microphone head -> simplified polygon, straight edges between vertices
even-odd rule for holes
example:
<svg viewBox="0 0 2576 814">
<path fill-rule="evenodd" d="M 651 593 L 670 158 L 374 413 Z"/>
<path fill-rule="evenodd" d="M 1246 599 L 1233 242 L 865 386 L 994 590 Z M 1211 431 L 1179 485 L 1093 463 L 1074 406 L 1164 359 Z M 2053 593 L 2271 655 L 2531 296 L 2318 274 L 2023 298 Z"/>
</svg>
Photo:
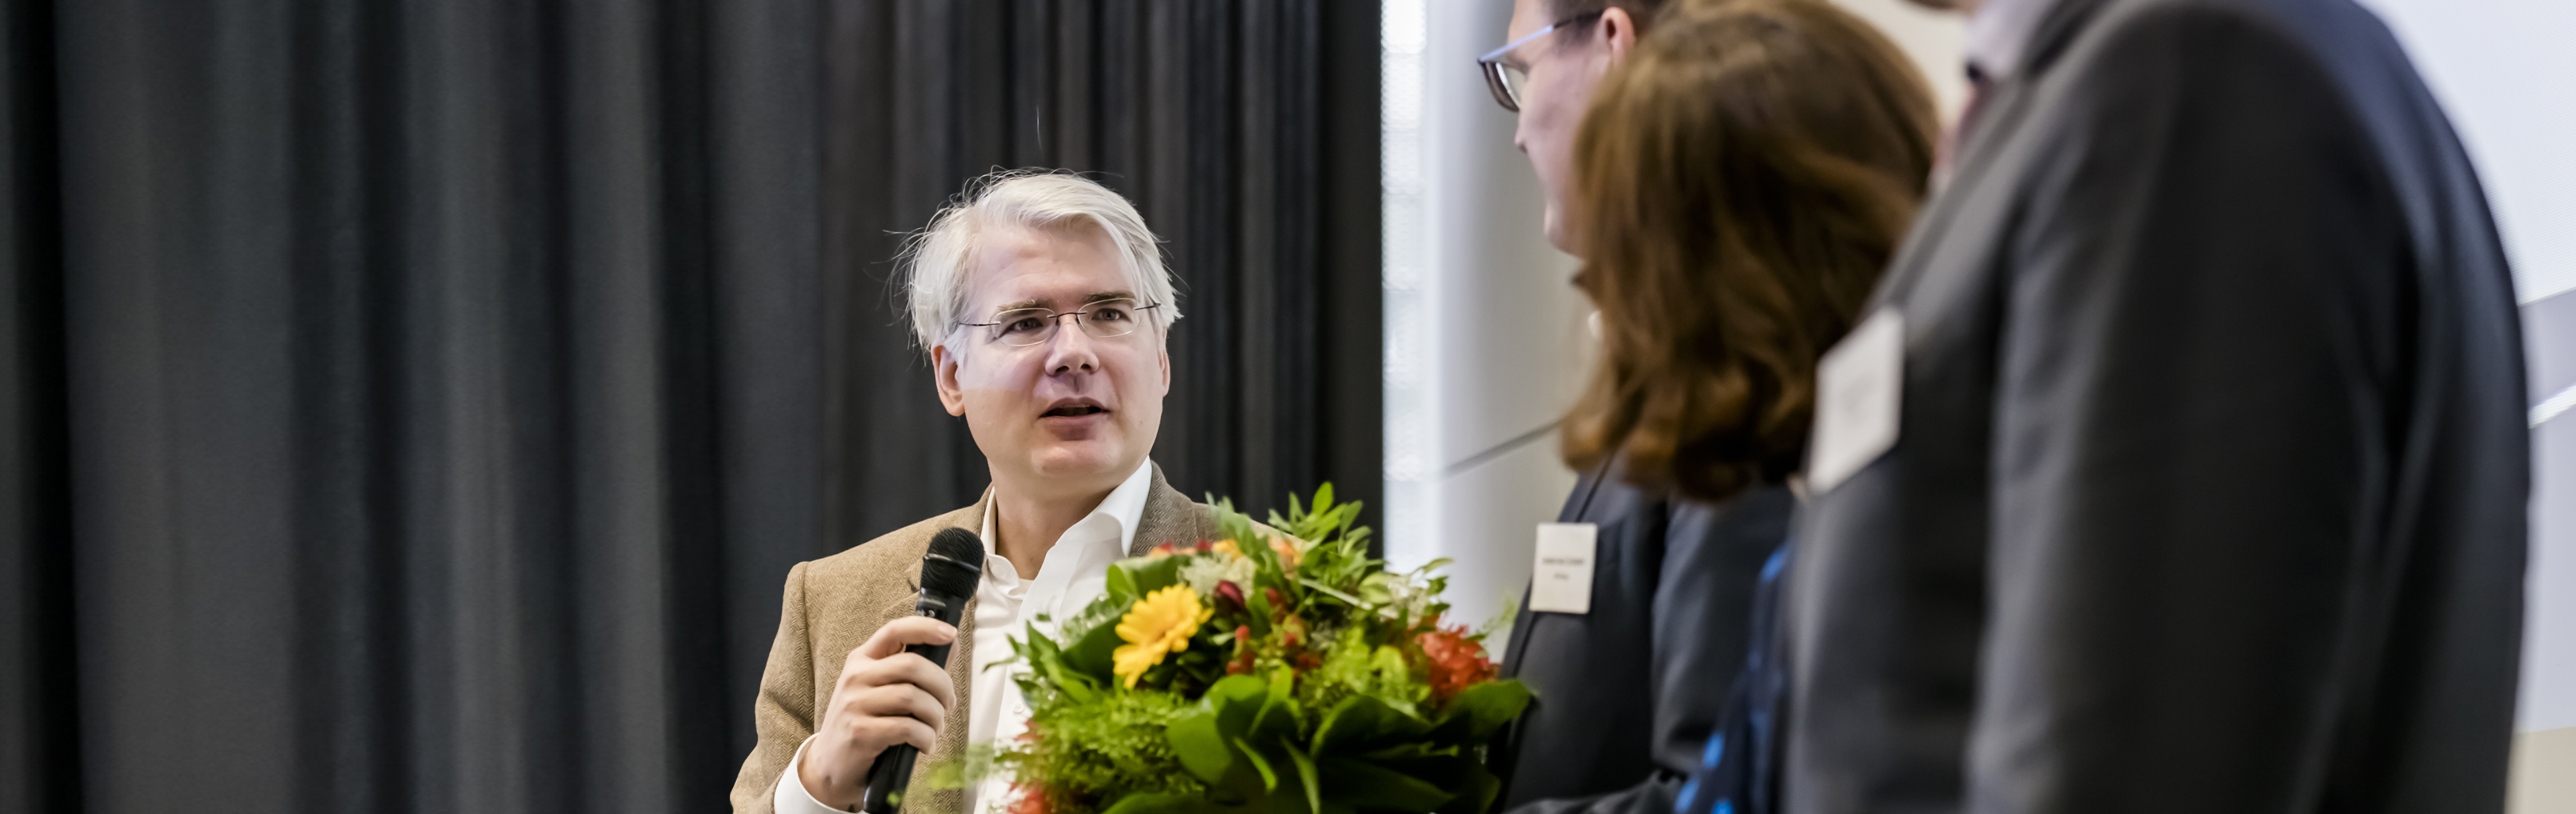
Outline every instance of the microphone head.
<svg viewBox="0 0 2576 814">
<path fill-rule="evenodd" d="M 921 586 L 924 591 L 955 597 L 971 596 L 975 592 L 985 557 L 985 548 L 979 536 L 973 532 L 957 527 L 948 527 L 937 532 L 929 544 L 921 577 Z"/>
</svg>

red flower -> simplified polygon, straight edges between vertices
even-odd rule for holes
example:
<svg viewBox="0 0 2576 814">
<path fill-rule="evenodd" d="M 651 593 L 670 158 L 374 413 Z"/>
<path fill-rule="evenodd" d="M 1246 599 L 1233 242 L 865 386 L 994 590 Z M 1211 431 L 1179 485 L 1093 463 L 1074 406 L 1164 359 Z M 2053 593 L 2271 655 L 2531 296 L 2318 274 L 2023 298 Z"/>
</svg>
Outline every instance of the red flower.
<svg viewBox="0 0 2576 814">
<path fill-rule="evenodd" d="M 1467 627 L 1460 625 L 1418 634 L 1416 639 L 1426 657 L 1428 677 L 1436 703 L 1445 703 L 1459 692 L 1472 685 L 1495 679 L 1496 665 L 1484 657 L 1482 645 L 1467 636 Z"/>
<path fill-rule="evenodd" d="M 1219 581 L 1214 590 L 1217 606 L 1221 612 L 1230 614 L 1243 612 L 1246 602 L 1245 597 L 1239 586 L 1231 581 Z"/>
<path fill-rule="evenodd" d="M 1050 808 L 1040 787 L 1015 783 L 1012 787 L 1017 796 L 1013 803 L 1008 808 L 1009 814 L 1049 814 Z"/>
<path fill-rule="evenodd" d="M 1235 631 L 1236 657 L 1227 667 L 1227 674 L 1232 675 L 1248 674 L 1254 670 L 1256 653 L 1250 640 L 1251 632 L 1247 626 L 1238 626 Z M 1228 581 L 1220 586 L 1232 586 Z"/>
</svg>

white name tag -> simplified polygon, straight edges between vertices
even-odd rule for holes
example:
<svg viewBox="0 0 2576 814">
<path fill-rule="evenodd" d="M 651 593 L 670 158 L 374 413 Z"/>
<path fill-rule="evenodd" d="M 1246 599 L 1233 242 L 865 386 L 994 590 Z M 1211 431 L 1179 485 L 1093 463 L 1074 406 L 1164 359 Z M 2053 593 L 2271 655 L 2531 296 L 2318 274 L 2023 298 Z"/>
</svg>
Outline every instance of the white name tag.
<svg viewBox="0 0 2576 814">
<path fill-rule="evenodd" d="M 1810 493 L 1822 495 L 1890 449 L 1898 439 L 1903 378 L 1904 333 L 1902 316 L 1893 308 L 1882 308 L 1867 318 L 1820 359 L 1817 374 L 1817 406 L 1807 477 Z"/>
<path fill-rule="evenodd" d="M 1589 611 L 1598 529 L 1594 523 L 1542 523 L 1537 526 L 1536 554 L 1530 603 L 1531 611 L 1585 614 Z"/>
</svg>

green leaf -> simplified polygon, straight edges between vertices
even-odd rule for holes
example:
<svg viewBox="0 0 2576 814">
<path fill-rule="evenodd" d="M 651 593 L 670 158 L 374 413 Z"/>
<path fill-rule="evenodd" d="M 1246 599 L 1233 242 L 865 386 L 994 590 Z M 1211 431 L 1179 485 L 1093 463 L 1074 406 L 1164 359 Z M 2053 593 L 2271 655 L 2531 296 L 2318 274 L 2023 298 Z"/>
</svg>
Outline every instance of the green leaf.
<svg viewBox="0 0 2576 814">
<path fill-rule="evenodd" d="M 1455 791 L 1456 797 L 1439 809 L 1437 814 L 1484 814 L 1489 811 L 1500 790 L 1500 780 L 1481 764 L 1469 760 L 1462 776 L 1445 785 Z"/>
<path fill-rule="evenodd" d="M 1321 812 L 1323 807 L 1321 784 L 1315 762 L 1304 754 L 1290 748 L 1287 753 L 1295 765 L 1310 811 Z"/>
<path fill-rule="evenodd" d="M 1267 701 L 1268 687 L 1263 680 L 1247 675 L 1234 675 L 1225 678 L 1212 685 L 1202 699 L 1206 709 L 1217 714 L 1220 733 L 1229 738 L 1237 737 L 1248 733 Z"/>
<path fill-rule="evenodd" d="M 1431 737 L 1436 742 L 1455 744 L 1480 744 L 1521 714 L 1532 697 L 1527 687 L 1516 680 L 1507 679 L 1470 686 L 1451 699 Z"/>
<path fill-rule="evenodd" d="M 1371 695 L 1359 694 L 1345 698 L 1326 714 L 1311 745 L 1314 754 L 1321 755 L 1330 752 L 1355 752 L 1385 742 L 1419 739 L 1434 729 L 1430 723 L 1392 707 L 1384 699 Z"/>
<path fill-rule="evenodd" d="M 1278 778 L 1275 771 L 1259 751 L 1238 736 L 1232 740 L 1233 745 L 1247 758 L 1253 768 L 1257 770 L 1263 782 L 1265 792 L 1275 791 L 1278 786 Z"/>
<path fill-rule="evenodd" d="M 1178 580 L 1177 572 L 1188 556 L 1166 556 L 1150 558 L 1132 558 L 1120 562 L 1129 570 L 1136 598 L 1140 599 L 1154 591 L 1176 584 Z"/>
<path fill-rule="evenodd" d="M 1108 568 L 1107 572 L 1104 595 L 1121 604 L 1130 603 L 1143 598 L 1142 593 L 1137 590 L 1135 580 L 1126 568 L 1113 564 Z"/>
<path fill-rule="evenodd" d="M 1206 802 L 1197 796 L 1171 793 L 1145 793 L 1129 795 L 1110 807 L 1102 814 L 1193 814 L 1206 808 Z"/>
<path fill-rule="evenodd" d="M 1086 632 L 1083 637 L 1064 651 L 1062 660 L 1066 667 L 1097 682 L 1104 687 L 1114 684 L 1117 680 L 1114 671 L 1114 651 L 1125 642 L 1117 635 L 1114 623 L 1103 623 Z"/>
<path fill-rule="evenodd" d="M 1265 592 L 1256 586 L 1246 586 L 1246 605 L 1250 618 L 1249 626 L 1256 636 L 1265 636 L 1269 633 L 1274 609 Z"/>
<path fill-rule="evenodd" d="M 1322 593 L 1340 600 L 1354 607 L 1367 607 L 1368 603 L 1347 593 L 1335 589 L 1311 579 L 1300 577 L 1297 582 L 1312 590 Z"/>
<path fill-rule="evenodd" d="M 1166 737 L 1184 768 L 1200 780 L 1212 786 L 1222 783 L 1234 762 L 1225 736 L 1219 732 L 1218 715 L 1212 712 L 1202 712 L 1172 723 L 1166 729 Z"/>
<path fill-rule="evenodd" d="M 1326 757 L 1316 763 L 1326 781 L 1324 795 L 1337 802 L 1361 809 L 1390 809 L 1398 811 L 1422 812 L 1435 811 L 1456 796 L 1425 779 L 1362 761 L 1336 757 Z"/>
</svg>

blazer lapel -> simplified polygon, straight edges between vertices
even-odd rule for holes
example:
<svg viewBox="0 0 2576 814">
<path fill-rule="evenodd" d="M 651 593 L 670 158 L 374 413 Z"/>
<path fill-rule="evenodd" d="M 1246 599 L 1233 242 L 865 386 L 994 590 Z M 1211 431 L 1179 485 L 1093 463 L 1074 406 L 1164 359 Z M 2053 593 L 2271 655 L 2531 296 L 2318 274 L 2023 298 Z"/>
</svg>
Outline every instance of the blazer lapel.
<svg viewBox="0 0 2576 814">
<path fill-rule="evenodd" d="M 971 733 L 971 718 L 975 626 L 978 598 L 970 595 L 957 624 L 957 635 L 951 647 L 945 667 L 952 682 L 956 703 L 937 738 L 938 751 L 917 763 L 911 786 L 925 803 L 919 810 L 935 812 L 962 812 L 964 798 L 962 789 L 931 789 L 928 775 L 938 766 L 962 754 Z M 904 589 L 886 609 L 884 618 L 888 620 L 917 614 L 919 589 L 918 567 L 902 571 L 901 582 Z M 971 506 L 952 513 L 946 525 L 980 533 L 991 496 L 989 487 L 983 498 Z M 837 665 L 831 672 L 837 675 Z"/>
<path fill-rule="evenodd" d="M 1138 520 L 1138 527 L 1129 547 L 1128 557 L 1144 556 L 1156 546 L 1166 542 L 1188 544 L 1212 540 L 1217 529 L 1209 512 L 1170 486 L 1158 464 L 1150 464 L 1152 468 L 1151 482 L 1146 502 Z"/>
</svg>

